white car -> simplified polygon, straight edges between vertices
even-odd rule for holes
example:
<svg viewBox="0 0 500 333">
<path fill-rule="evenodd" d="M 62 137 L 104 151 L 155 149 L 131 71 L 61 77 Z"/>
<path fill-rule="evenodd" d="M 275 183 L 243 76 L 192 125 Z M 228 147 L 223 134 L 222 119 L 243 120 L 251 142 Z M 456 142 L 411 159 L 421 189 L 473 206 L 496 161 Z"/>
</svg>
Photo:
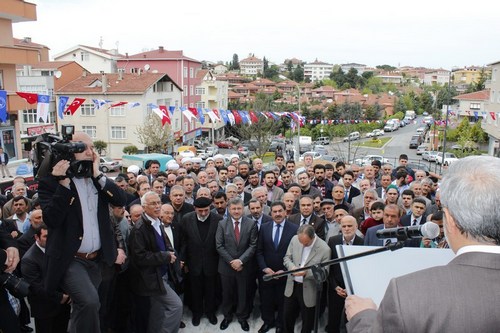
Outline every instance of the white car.
<svg viewBox="0 0 500 333">
<path fill-rule="evenodd" d="M 208 156 L 205 150 L 201 149 L 197 149 L 197 157 L 201 158 L 201 159 L 205 160 Z"/>
<path fill-rule="evenodd" d="M 313 157 L 313 159 L 321 159 L 322 157 L 322 155 L 318 152 L 311 151 L 307 151 L 300 156 L 299 160 L 302 161 L 304 160 L 304 156 L 308 155 L 312 155 Z"/>
<path fill-rule="evenodd" d="M 366 133 L 366 135 L 364 135 L 368 138 L 372 138 L 371 137 L 384 135 L 384 131 L 379 129 L 376 129 L 371 132 Z"/>
<path fill-rule="evenodd" d="M 390 163 L 389 159 L 382 157 L 384 156 L 378 155 L 366 155 L 366 156 L 360 159 L 358 159 L 354 160 L 354 163 L 360 165 L 360 166 L 371 165 L 371 162 L 375 160 L 379 160 L 382 164 Z"/>
<path fill-rule="evenodd" d="M 207 147 L 205 151 L 208 157 L 212 157 L 219 153 L 218 147 L 214 146 L 209 146 L 211 147 Z"/>
<path fill-rule="evenodd" d="M 436 157 L 438 153 L 437 151 L 426 151 L 422 153 L 422 159 L 430 162 L 434 162 L 436 161 Z"/>
<path fill-rule="evenodd" d="M 100 157 L 100 164 L 99 168 L 102 172 L 106 173 L 109 171 L 118 171 L 121 169 L 122 165 L 121 161 L 117 161 L 110 158 L 110 157 L 104 156 L 106 157 Z"/>
<path fill-rule="evenodd" d="M 416 155 L 417 153 L 417 155 L 421 155 L 425 152 L 428 151 L 428 146 L 426 145 L 421 145 L 417 147 Z"/>
<path fill-rule="evenodd" d="M 186 150 L 182 151 L 178 154 L 184 158 L 186 157 L 188 158 L 192 158 L 196 156 L 197 155 L 190 150 Z"/>
<path fill-rule="evenodd" d="M 443 154 L 442 152 L 438 152 L 436 156 L 436 163 L 439 165 L 443 164 L 444 166 L 448 166 L 452 163 L 456 161 L 458 161 L 458 159 L 455 154 L 451 153 L 445 153 L 444 158 L 444 163 L 443 160 Z"/>
</svg>

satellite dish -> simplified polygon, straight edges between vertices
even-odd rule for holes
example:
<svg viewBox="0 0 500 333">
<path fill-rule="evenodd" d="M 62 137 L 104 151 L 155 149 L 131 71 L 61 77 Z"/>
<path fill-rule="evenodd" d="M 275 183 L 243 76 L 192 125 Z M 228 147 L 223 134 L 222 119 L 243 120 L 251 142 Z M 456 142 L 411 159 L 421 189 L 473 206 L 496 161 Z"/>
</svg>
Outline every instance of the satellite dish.
<svg viewBox="0 0 500 333">
<path fill-rule="evenodd" d="M 151 67 L 149 66 L 151 65 L 148 64 L 144 65 L 144 69 L 145 71 L 149 71 Z"/>
<path fill-rule="evenodd" d="M 56 72 L 55 70 L 54 76 L 58 79 L 62 76 L 62 72 L 58 70 Z"/>
</svg>

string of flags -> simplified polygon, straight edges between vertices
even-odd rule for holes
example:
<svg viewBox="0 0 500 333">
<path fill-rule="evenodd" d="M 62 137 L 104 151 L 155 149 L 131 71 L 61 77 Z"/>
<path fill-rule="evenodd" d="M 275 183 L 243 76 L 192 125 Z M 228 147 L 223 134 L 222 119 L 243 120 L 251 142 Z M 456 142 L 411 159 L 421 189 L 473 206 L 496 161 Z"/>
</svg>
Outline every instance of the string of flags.
<svg viewBox="0 0 500 333">
<path fill-rule="evenodd" d="M 180 112 L 188 121 L 197 120 L 203 125 L 208 118 L 213 123 L 221 120 L 226 125 L 236 125 L 258 123 L 259 119 L 277 121 L 284 117 L 288 117 L 291 121 L 290 125 L 292 129 L 296 128 L 298 123 L 302 127 L 306 124 L 316 125 L 319 124 L 328 125 L 382 122 L 378 120 L 326 119 L 307 119 L 296 112 L 281 112 L 213 109 L 203 108 L 166 106 L 149 103 L 147 107 L 151 109 L 153 113 L 159 117 L 163 126 L 168 123 L 171 126 L 171 119 L 175 112 Z M 47 122 L 49 110 L 50 95 L 22 92 L 16 92 L 21 98 L 25 99 L 28 104 L 37 104 L 37 117 Z M 64 119 L 64 115 L 73 115 L 86 100 L 85 98 L 75 97 L 70 104 L 68 96 L 58 96 L 58 115 L 60 119 Z M 139 102 L 116 101 L 96 99 L 92 99 L 93 106 L 95 111 L 106 111 L 113 107 L 126 106 L 130 109 L 140 106 Z M 6 102 L 7 96 L 6 91 L 0 89 L 0 121 L 5 122 L 7 118 Z M 485 119 L 496 121 L 497 117 L 500 118 L 500 113 L 490 112 L 481 112 L 481 116 Z M 443 120 L 436 120 L 435 125 L 444 125 L 447 123 Z M 478 121 L 479 115 L 479 111 L 473 111 L 474 116 Z M 450 109 L 448 111 L 449 115 L 456 116 L 455 112 Z M 472 111 L 465 111 L 470 116 Z M 489 114 L 490 118 L 486 118 Z"/>
</svg>

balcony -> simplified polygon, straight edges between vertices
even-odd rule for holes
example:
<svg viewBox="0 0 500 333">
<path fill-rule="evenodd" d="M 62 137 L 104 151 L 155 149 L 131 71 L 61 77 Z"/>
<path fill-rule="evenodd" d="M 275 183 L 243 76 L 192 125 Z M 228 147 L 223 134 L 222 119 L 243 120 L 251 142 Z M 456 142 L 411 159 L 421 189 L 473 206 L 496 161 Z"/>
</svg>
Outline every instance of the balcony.
<svg viewBox="0 0 500 333">
<path fill-rule="evenodd" d="M 15 65 L 19 64 L 28 65 L 32 65 L 37 64 L 40 60 L 40 54 L 38 50 L 29 49 L 25 49 L 17 47 L 11 46 L 0 46 L 0 63 L 5 64 Z"/>
<path fill-rule="evenodd" d="M 28 2 L 16 0 L 2 0 L 0 3 L 0 18 L 10 20 L 15 23 L 19 22 L 36 21 L 37 17 L 36 14 L 36 5 Z"/>
</svg>

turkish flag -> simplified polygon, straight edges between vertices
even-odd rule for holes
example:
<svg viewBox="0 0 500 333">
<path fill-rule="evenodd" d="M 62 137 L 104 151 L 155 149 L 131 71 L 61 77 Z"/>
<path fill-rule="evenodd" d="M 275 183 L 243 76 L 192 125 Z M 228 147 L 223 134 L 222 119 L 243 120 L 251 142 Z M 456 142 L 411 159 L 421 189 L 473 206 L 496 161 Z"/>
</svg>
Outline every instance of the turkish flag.
<svg viewBox="0 0 500 333">
<path fill-rule="evenodd" d="M 198 115 L 197 109 L 193 107 L 189 107 L 188 110 L 191 111 L 191 112 L 196 118 Z"/>
<path fill-rule="evenodd" d="M 162 126 L 163 126 L 168 122 L 170 126 L 171 125 L 171 121 L 167 111 L 166 106 L 162 105 L 160 105 L 159 108 L 162 112 L 163 113 L 162 118 Z"/>
<path fill-rule="evenodd" d="M 496 118 L 495 112 L 490 112 L 491 119 L 492 118 L 495 122 Z"/>
<path fill-rule="evenodd" d="M 254 112 L 255 111 L 249 111 L 249 115 L 252 122 L 252 123 L 256 123 L 258 122 L 258 118 Z"/>
<path fill-rule="evenodd" d="M 30 104 L 34 104 L 38 102 L 38 96 L 36 93 L 32 93 L 16 92 L 16 94 L 20 96 L 20 97 L 24 99 Z"/>
<path fill-rule="evenodd" d="M 219 121 L 223 119 L 221 117 L 218 110 L 216 109 L 214 109 L 212 110 L 215 115 L 218 119 Z"/>
<path fill-rule="evenodd" d="M 231 111 L 234 117 L 235 121 L 236 124 L 239 125 L 242 123 L 242 119 L 240 114 L 239 114 L 237 110 L 233 110 Z"/>
<path fill-rule="evenodd" d="M 121 106 L 129 103 L 127 102 L 120 102 L 113 104 L 109 107 L 116 107 Z"/>
<path fill-rule="evenodd" d="M 72 116 L 80 106 L 84 103 L 85 99 L 83 98 L 74 98 L 73 102 L 69 105 L 66 111 L 72 112 L 71 113 Z"/>
</svg>

